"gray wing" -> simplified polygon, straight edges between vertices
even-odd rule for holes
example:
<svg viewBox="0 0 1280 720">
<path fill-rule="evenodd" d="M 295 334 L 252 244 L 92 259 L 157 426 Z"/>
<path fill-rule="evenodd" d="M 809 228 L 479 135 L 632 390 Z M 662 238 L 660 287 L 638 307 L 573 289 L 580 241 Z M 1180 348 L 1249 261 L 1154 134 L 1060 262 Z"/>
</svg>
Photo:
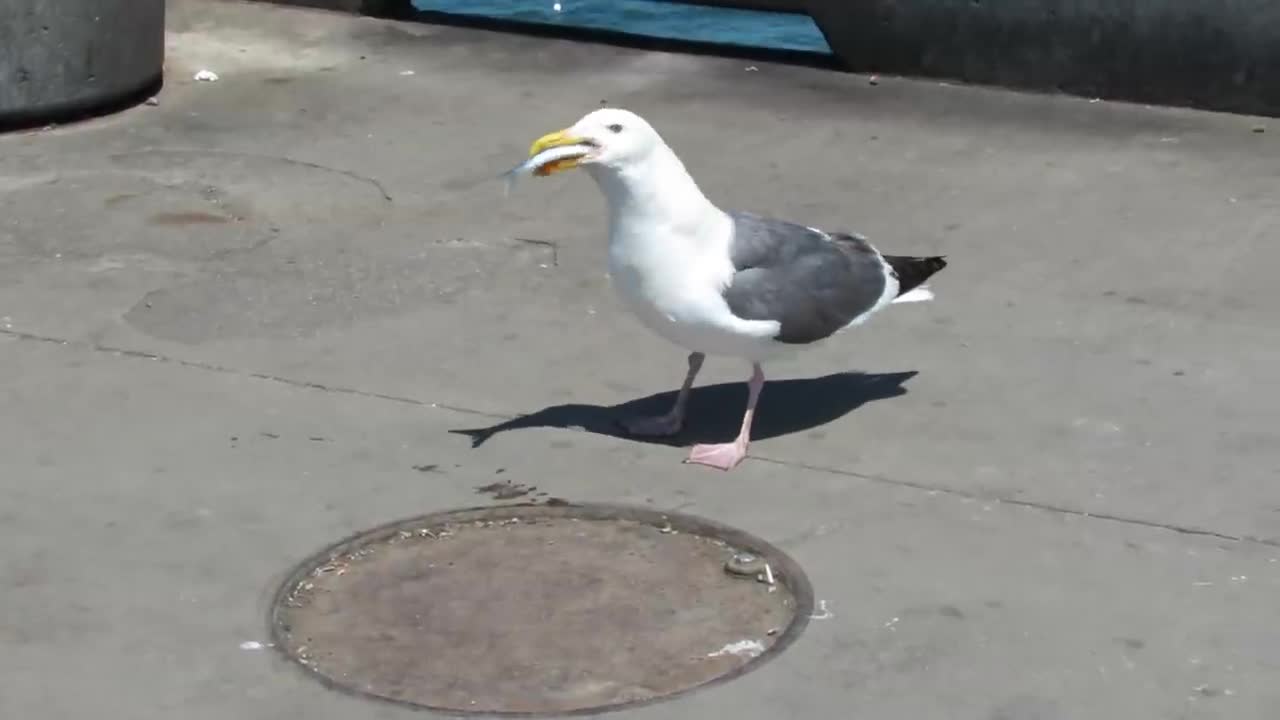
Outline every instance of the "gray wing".
<svg viewBox="0 0 1280 720">
<path fill-rule="evenodd" d="M 735 224 L 730 253 L 736 272 L 723 295 L 733 314 L 747 320 L 779 320 L 781 328 L 775 339 L 783 343 L 800 344 L 815 342 L 829 336 L 872 308 L 882 295 L 886 284 L 885 268 L 878 253 L 864 237 L 847 234 L 827 234 L 789 222 L 740 212 L 730 214 Z"/>
</svg>

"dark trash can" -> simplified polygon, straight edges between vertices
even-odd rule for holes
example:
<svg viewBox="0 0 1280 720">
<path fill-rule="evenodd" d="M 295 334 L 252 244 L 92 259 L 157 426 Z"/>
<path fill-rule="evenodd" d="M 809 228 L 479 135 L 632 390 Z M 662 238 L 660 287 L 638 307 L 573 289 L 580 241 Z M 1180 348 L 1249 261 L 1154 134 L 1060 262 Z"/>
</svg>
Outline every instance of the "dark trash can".
<svg viewBox="0 0 1280 720">
<path fill-rule="evenodd" d="M 61 122 L 111 112 L 140 102 L 159 87 L 163 71 L 165 0 L 0 0 L 0 129 Z"/>
</svg>

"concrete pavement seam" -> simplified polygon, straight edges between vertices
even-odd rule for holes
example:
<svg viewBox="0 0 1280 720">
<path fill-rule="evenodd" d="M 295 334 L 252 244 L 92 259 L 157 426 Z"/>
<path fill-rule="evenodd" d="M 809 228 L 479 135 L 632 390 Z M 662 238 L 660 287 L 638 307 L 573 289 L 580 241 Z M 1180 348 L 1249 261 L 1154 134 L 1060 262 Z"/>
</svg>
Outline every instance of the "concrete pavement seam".
<svg viewBox="0 0 1280 720">
<path fill-rule="evenodd" d="M 1236 535 L 1194 527 L 1113 514 L 1092 512 L 1031 500 L 1020 500 L 986 495 L 837 468 L 813 465 L 752 454 L 754 460 L 780 466 L 855 478 L 865 481 L 968 499 L 1028 508 L 1061 515 L 1106 521 L 1173 532 L 1178 534 L 1207 537 L 1230 541 L 1280 547 L 1280 540 Z M 145 351 L 122 348 L 37 334 L 11 329 L 0 329 L 0 335 L 27 341 L 82 348 L 94 352 L 155 361 L 198 370 L 275 382 L 294 387 L 382 400 L 408 405 L 445 410 L 456 413 L 502 420 L 512 419 L 517 416 L 489 412 L 412 398 L 249 371 L 208 363 L 187 360 Z"/>
<path fill-rule="evenodd" d="M 188 368 L 223 374 L 257 379 L 279 383 L 295 387 L 383 400 L 410 405 L 448 410 L 459 413 L 495 419 L 509 419 L 509 416 L 405 397 L 291 378 L 265 373 L 260 373 L 208 363 L 187 360 L 145 351 L 128 349 L 93 343 L 71 340 L 10 329 L 0 329 L 0 335 L 20 340 L 75 347 L 99 353 L 156 361 Z"/>
<path fill-rule="evenodd" d="M 1207 537 L 1237 542 L 1260 544 L 1271 547 L 1280 547 L 1280 540 L 1236 535 L 1190 526 L 1154 521 L 1108 513 L 1093 512 L 1039 501 L 1013 499 L 924 484 L 907 480 L 902 480 L 837 468 L 810 465 L 793 461 L 750 455 L 754 460 L 787 467 L 852 477 L 871 482 L 941 494 L 970 500 L 1028 508 L 1062 515 L 1107 521 L 1174 532 L 1178 534 Z"/>
</svg>

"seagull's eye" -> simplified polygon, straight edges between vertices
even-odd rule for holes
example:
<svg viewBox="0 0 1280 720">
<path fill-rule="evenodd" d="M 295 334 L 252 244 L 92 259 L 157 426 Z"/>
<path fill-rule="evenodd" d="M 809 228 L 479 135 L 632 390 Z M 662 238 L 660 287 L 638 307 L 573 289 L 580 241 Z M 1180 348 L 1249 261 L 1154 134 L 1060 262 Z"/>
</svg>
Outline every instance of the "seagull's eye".
<svg viewBox="0 0 1280 720">
<path fill-rule="evenodd" d="M 607 129 L 616 134 L 622 132 L 623 128 L 622 124 L 615 124 L 607 125 Z"/>
</svg>

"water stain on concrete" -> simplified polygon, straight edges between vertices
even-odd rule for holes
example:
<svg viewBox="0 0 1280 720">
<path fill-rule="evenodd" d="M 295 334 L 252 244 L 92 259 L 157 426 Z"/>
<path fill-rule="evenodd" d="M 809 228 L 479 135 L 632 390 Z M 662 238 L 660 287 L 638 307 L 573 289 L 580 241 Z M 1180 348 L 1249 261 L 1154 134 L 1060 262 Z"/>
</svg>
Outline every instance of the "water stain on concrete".
<svg viewBox="0 0 1280 720">
<path fill-rule="evenodd" d="M 1127 649 L 1136 651 L 1145 648 L 1145 643 L 1142 639 L 1123 637 L 1121 638 L 1116 638 L 1116 641 Z"/>
<path fill-rule="evenodd" d="M 131 199 L 141 196 L 137 193 L 120 193 L 108 197 L 104 199 L 103 204 L 104 208 L 111 208 Z"/>
<path fill-rule="evenodd" d="M 165 212 L 154 214 L 149 218 L 148 223 L 157 226 L 182 226 L 204 224 L 226 224 L 232 219 L 224 215 L 200 211 L 184 211 L 182 212 Z"/>
<path fill-rule="evenodd" d="M 523 497 L 536 490 L 538 488 L 509 481 L 504 481 L 476 487 L 477 494 L 487 494 L 492 496 L 496 500 L 508 500 Z"/>
</svg>

